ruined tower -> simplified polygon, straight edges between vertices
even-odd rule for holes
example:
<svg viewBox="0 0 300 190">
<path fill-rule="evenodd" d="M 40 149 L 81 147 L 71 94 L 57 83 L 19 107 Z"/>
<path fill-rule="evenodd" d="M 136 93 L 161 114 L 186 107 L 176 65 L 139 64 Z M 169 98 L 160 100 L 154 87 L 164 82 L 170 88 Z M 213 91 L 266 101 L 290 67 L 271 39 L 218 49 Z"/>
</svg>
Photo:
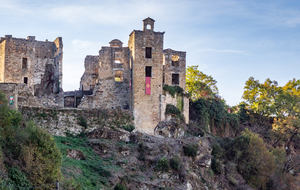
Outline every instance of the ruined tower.
<svg viewBox="0 0 300 190">
<path fill-rule="evenodd" d="M 143 20 L 143 31 L 135 30 L 130 34 L 128 45 L 131 55 L 131 70 L 132 74 L 131 83 L 131 106 L 135 120 L 134 120 L 137 130 L 151 134 L 157 123 L 161 121 L 160 114 L 160 96 L 162 93 L 163 69 L 163 42 L 164 32 L 154 32 L 154 20 L 149 17 Z"/>
</svg>

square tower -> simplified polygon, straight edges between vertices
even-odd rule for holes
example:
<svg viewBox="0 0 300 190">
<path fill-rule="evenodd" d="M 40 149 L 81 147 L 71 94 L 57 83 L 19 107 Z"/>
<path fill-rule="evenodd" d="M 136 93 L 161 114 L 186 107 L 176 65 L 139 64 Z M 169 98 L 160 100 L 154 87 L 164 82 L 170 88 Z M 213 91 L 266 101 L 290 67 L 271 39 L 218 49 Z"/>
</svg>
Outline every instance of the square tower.
<svg viewBox="0 0 300 190">
<path fill-rule="evenodd" d="M 154 20 L 149 17 L 143 20 L 143 31 L 135 30 L 130 34 L 128 45 L 130 50 L 131 58 L 130 60 L 131 64 L 131 107 L 135 120 L 135 125 L 139 131 L 145 132 L 149 134 L 153 134 L 154 129 L 160 120 L 160 96 L 162 93 L 163 69 L 163 40 L 164 32 L 154 32 Z"/>
</svg>

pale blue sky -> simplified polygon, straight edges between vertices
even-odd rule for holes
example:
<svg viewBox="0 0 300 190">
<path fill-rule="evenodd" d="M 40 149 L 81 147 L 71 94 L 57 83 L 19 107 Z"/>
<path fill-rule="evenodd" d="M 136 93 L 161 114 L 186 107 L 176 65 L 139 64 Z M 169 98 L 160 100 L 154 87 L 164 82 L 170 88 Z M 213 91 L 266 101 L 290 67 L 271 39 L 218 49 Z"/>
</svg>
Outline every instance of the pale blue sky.
<svg viewBox="0 0 300 190">
<path fill-rule="evenodd" d="M 142 19 L 150 17 L 155 20 L 155 31 L 165 31 L 164 47 L 187 52 L 187 66 L 199 65 L 199 69 L 206 74 L 211 75 L 216 80 L 220 95 L 226 100 L 229 105 L 234 105 L 240 102 L 245 82 L 250 76 L 263 81 L 267 78 L 278 81 L 279 85 L 283 85 L 292 78 L 300 79 L 300 0 L 294 0 L 188 0 L 182 1 L 172 0 L 103 0 L 99 1 L 93 0 L 74 0 L 70 1 L 58 0 L 39 1 L 35 0 L 24 1 L 20 0 L 0 0 L 0 37 L 10 34 L 19 38 L 25 38 L 29 36 L 36 36 L 36 39 L 42 41 L 46 39 L 52 41 L 59 36 L 63 37 L 64 48 L 63 85 L 64 91 L 78 89 L 80 78 L 84 70 L 84 59 L 86 55 L 97 55 L 101 46 L 107 46 L 112 39 L 120 39 L 126 47 L 131 30 L 142 30 Z"/>
</svg>

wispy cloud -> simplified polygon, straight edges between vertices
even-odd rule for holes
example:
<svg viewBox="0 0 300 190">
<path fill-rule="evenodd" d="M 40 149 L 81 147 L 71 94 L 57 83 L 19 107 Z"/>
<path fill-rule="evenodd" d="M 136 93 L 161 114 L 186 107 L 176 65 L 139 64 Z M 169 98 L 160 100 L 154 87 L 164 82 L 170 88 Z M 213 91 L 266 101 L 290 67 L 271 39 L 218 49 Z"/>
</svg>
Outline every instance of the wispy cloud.
<svg viewBox="0 0 300 190">
<path fill-rule="evenodd" d="M 220 49 L 222 50 L 218 49 L 199 49 L 198 52 L 209 52 L 224 53 L 233 53 L 246 55 L 250 55 L 250 53 L 246 51 L 237 50 L 225 49 Z"/>
</svg>

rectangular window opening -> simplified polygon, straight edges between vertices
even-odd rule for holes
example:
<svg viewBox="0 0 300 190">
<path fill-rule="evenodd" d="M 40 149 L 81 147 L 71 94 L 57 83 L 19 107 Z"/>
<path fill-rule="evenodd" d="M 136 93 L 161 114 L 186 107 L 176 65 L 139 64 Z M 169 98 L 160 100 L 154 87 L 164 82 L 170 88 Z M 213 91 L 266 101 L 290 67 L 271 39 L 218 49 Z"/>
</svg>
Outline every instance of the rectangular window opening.
<svg viewBox="0 0 300 190">
<path fill-rule="evenodd" d="M 26 77 L 24 77 L 24 83 L 27 84 L 28 84 L 28 78 Z"/>
<path fill-rule="evenodd" d="M 121 64 L 121 60 L 119 59 L 115 59 L 115 63 Z"/>
<path fill-rule="evenodd" d="M 115 71 L 115 81 L 118 82 L 123 82 L 123 71 Z"/>
<path fill-rule="evenodd" d="M 179 74 L 172 74 L 172 85 L 179 85 Z"/>
<path fill-rule="evenodd" d="M 22 69 L 27 69 L 27 58 L 23 58 L 22 61 Z"/>
<path fill-rule="evenodd" d="M 152 67 L 150 66 L 146 66 L 145 70 L 146 74 L 146 77 L 152 77 Z"/>
<path fill-rule="evenodd" d="M 150 47 L 146 47 L 146 53 L 145 51 L 146 55 L 146 58 L 152 58 L 152 48 Z"/>
<path fill-rule="evenodd" d="M 172 66 L 177 66 L 178 68 L 179 64 L 179 61 L 172 61 Z"/>
</svg>

